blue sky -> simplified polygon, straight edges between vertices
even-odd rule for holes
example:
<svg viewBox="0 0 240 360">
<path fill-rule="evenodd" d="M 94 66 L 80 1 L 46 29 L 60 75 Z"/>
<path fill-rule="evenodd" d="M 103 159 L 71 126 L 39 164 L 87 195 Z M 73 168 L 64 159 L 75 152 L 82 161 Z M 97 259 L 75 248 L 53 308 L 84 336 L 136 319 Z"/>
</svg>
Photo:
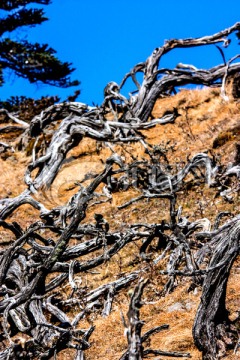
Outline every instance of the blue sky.
<svg viewBox="0 0 240 360">
<path fill-rule="evenodd" d="M 79 0 L 52 0 L 52 4 L 44 7 L 48 21 L 39 26 L 19 30 L 14 34 L 18 38 L 25 38 L 33 42 L 47 43 L 57 51 L 57 56 L 63 61 L 70 61 L 76 69 L 71 78 L 81 80 L 81 85 L 76 88 L 62 89 L 41 84 L 30 85 L 26 80 L 16 78 L 13 73 L 7 74 L 6 79 L 6 84 L 0 88 L 0 99 L 5 99 L 13 95 L 25 95 L 36 99 L 44 95 L 59 95 L 63 100 L 75 90 L 80 87 L 81 93 L 79 101 L 89 104 L 101 104 L 103 97 L 103 90 L 106 84 L 110 81 L 120 82 L 125 74 L 137 63 L 145 60 L 155 48 L 161 46 L 166 39 L 177 38 L 197 37 L 212 34 L 232 25 L 240 20 L 240 0 L 234 0 L 204 0 L 198 1 L 188 0 Z M 221 55 L 214 45 L 209 47 L 176 50 L 164 56 L 161 66 L 173 67 L 180 62 L 191 64 L 201 68 L 207 68 L 222 63 Z M 233 37 L 232 46 L 224 50 L 227 59 L 240 52 L 236 37 Z M 125 92 L 132 90 L 129 83 L 126 87 Z"/>
</svg>

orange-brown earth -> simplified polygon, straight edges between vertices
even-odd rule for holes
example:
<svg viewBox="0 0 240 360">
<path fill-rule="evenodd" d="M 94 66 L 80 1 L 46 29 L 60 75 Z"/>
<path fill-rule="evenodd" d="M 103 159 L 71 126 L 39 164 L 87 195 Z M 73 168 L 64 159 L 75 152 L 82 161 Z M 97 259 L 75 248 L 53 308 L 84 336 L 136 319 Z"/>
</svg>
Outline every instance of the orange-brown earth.
<svg viewBox="0 0 240 360">
<path fill-rule="evenodd" d="M 157 101 L 152 113 L 154 118 L 159 118 L 167 111 L 177 108 L 180 115 L 173 124 L 160 125 L 142 132 L 149 143 L 159 146 L 166 154 L 170 163 L 177 168 L 182 166 L 195 154 L 205 152 L 215 157 L 224 165 L 234 162 L 236 154 L 236 144 L 240 142 L 240 117 L 239 113 L 240 103 L 232 98 L 228 87 L 229 101 L 222 100 L 219 88 L 207 88 L 191 90 L 181 90 L 176 96 L 161 98 Z M 201 355 L 194 345 L 192 335 L 192 327 L 202 290 L 198 288 L 193 292 L 187 292 L 190 283 L 189 279 L 179 279 L 175 290 L 164 297 L 159 296 L 166 281 L 166 277 L 159 275 L 159 269 L 164 269 L 164 263 L 160 263 L 149 273 L 142 273 L 142 277 L 148 277 L 150 281 L 143 294 L 143 306 L 141 310 L 141 319 L 144 320 L 143 332 L 157 325 L 169 324 L 169 329 L 152 336 L 150 340 L 150 348 L 172 351 L 190 352 L 193 359 L 201 359 Z M 109 148 L 90 139 L 85 139 L 68 154 L 68 161 L 62 168 L 53 184 L 51 191 L 43 192 L 38 196 L 48 208 L 63 204 L 79 189 L 76 184 L 90 169 L 94 174 L 102 169 L 104 161 L 111 153 Z M 87 360 L 104 359 L 119 359 L 127 347 L 123 324 L 121 318 L 121 312 L 126 315 L 128 308 L 131 290 L 127 289 L 116 296 L 110 316 L 103 318 L 97 313 L 90 314 L 80 326 L 85 328 L 92 322 L 96 327 L 90 339 L 91 347 L 86 352 Z M 123 192 L 113 193 L 113 201 L 89 207 L 85 222 L 94 222 L 94 212 L 102 213 L 110 225 L 111 229 L 123 229 L 131 224 L 140 222 L 157 223 L 169 218 L 168 201 L 159 199 L 140 201 L 122 210 L 116 208 L 133 197 L 141 194 L 136 188 Z M 183 206 L 183 214 L 193 221 L 204 217 L 213 222 L 219 211 L 231 211 L 233 215 L 240 214 L 240 204 L 239 193 L 234 193 L 234 203 L 227 202 L 221 197 L 216 197 L 216 189 L 210 188 L 205 184 L 198 185 L 194 183 L 178 193 L 177 205 Z M 86 273 L 77 275 L 82 281 L 82 286 L 87 286 L 91 289 L 116 279 L 119 273 L 125 273 L 144 266 L 139 260 L 139 249 L 140 243 L 136 242 L 128 245 L 109 261 L 98 268 L 96 274 Z M 0 198 L 17 196 L 25 188 L 23 177 L 25 168 L 30 159 L 24 152 L 17 151 L 3 155 L 0 161 Z M 239 295 L 240 291 L 240 260 L 234 264 L 228 284 L 227 305 L 233 320 L 237 317 L 240 305 Z M 18 222 L 25 228 L 38 218 L 38 212 L 25 204 L 15 211 L 8 220 Z M 114 145 L 114 150 L 130 161 L 130 153 L 137 159 L 148 158 L 141 144 Z M 72 352 L 68 350 L 59 355 L 59 359 L 73 359 Z M 1 231 L 0 246 L 9 236 L 8 231 Z M 60 289 L 66 298 L 70 290 L 68 285 Z M 237 355 L 228 354 L 225 359 L 237 359 Z M 72 316 L 77 313 L 78 308 L 72 308 Z M 152 257 L 158 257 L 155 252 Z"/>
</svg>

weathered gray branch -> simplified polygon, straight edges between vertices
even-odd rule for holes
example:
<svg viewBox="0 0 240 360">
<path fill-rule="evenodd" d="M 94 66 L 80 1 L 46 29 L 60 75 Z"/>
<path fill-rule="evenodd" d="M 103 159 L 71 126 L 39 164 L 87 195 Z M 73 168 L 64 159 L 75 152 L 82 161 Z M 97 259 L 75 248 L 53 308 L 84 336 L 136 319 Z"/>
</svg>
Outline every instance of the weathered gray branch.
<svg viewBox="0 0 240 360">
<path fill-rule="evenodd" d="M 204 280 L 201 301 L 196 316 L 193 329 L 193 334 L 195 342 L 200 351 L 202 351 L 204 360 L 213 360 L 219 358 L 223 350 L 220 343 L 224 346 L 226 352 L 227 346 L 234 347 L 236 340 L 236 330 L 231 329 L 228 317 L 228 312 L 226 308 L 226 291 L 227 283 L 231 268 L 233 263 L 240 251 L 240 217 L 238 216 L 219 229 L 211 241 L 214 245 L 213 254 L 211 258 L 210 265 L 214 269 L 208 273 Z M 220 263 L 224 264 L 221 266 L 216 266 Z"/>
</svg>

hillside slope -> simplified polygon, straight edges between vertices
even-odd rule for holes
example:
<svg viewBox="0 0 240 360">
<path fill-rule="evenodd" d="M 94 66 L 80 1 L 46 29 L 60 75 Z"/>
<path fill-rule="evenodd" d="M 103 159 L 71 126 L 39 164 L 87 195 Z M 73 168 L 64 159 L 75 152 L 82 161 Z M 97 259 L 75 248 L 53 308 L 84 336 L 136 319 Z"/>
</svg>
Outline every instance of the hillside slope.
<svg viewBox="0 0 240 360">
<path fill-rule="evenodd" d="M 160 118 L 167 112 L 177 108 L 179 116 L 173 124 L 159 125 L 143 132 L 147 143 L 160 147 L 160 160 L 166 163 L 166 157 L 173 170 L 180 167 L 196 154 L 204 152 L 216 157 L 224 168 L 230 163 L 234 163 L 240 138 L 239 102 L 232 98 L 227 102 L 222 99 L 217 88 L 209 89 L 205 88 L 200 90 L 182 90 L 177 95 L 160 99 L 156 103 L 152 113 L 154 118 Z M 198 287 L 188 292 L 191 281 L 187 278 L 178 278 L 177 287 L 165 296 L 161 296 L 166 280 L 166 276 L 160 275 L 158 271 L 164 267 L 165 260 L 148 271 L 143 271 L 141 276 L 151 279 L 144 292 L 141 318 L 145 323 L 143 331 L 162 324 L 169 324 L 169 329 L 151 337 L 151 348 L 163 350 L 189 352 L 194 359 L 200 359 L 201 355 L 195 347 L 192 336 L 192 325 L 200 299 L 201 291 Z M 62 168 L 50 190 L 38 195 L 48 208 L 63 205 L 77 189 L 76 182 L 84 178 L 85 173 L 100 171 L 104 162 L 111 153 L 110 149 L 105 146 L 100 147 L 96 141 L 88 139 L 69 152 L 67 162 Z M 90 207 L 84 222 L 94 223 L 94 212 L 102 213 L 112 229 L 120 230 L 135 223 L 158 223 L 169 217 L 167 201 L 163 199 L 142 200 L 120 211 L 117 207 L 139 193 L 138 187 L 127 190 L 114 192 L 112 201 Z M 118 359 L 127 347 L 121 315 L 127 313 L 129 302 L 129 293 L 132 285 L 115 298 L 111 314 L 106 318 L 102 318 L 98 311 L 89 314 L 85 325 L 93 323 L 96 327 L 91 339 L 91 346 L 86 353 L 86 359 Z M 198 181 L 193 182 L 189 180 L 178 194 L 177 205 L 183 207 L 183 215 L 193 222 L 204 217 L 214 222 L 217 214 L 223 211 L 229 211 L 233 216 L 239 214 L 240 208 L 239 187 L 237 192 L 233 194 L 234 201 L 228 201 L 222 197 L 216 195 L 216 190 L 203 182 L 199 185 Z M 139 255 L 140 240 L 122 249 L 117 256 L 99 267 L 96 273 L 87 272 L 75 277 L 82 282 L 80 286 L 92 289 L 115 280 L 122 274 L 145 267 L 145 263 Z M 24 151 L 2 153 L 0 181 L 2 198 L 16 196 L 24 189 L 22 178 L 29 159 Z M 239 262 L 235 261 L 228 284 L 227 307 L 233 320 L 238 317 L 240 281 Z M 25 229 L 38 218 L 37 212 L 29 205 L 23 205 L 10 215 L 9 221 L 16 221 Z M 138 144 L 117 145 L 116 151 L 126 158 L 131 157 L 137 160 L 148 160 L 149 156 L 144 152 L 144 148 Z M 156 259 L 162 251 L 156 248 L 156 243 L 152 243 L 147 252 L 149 259 Z M 2 229 L 1 236 L 1 248 L 4 249 L 8 232 Z M 69 285 L 59 290 L 68 297 L 71 289 Z M 63 353 L 59 358 L 63 359 L 72 354 Z M 233 359 L 237 355 L 228 355 L 224 358 Z M 74 317 L 76 309 L 72 309 L 70 315 Z"/>
</svg>

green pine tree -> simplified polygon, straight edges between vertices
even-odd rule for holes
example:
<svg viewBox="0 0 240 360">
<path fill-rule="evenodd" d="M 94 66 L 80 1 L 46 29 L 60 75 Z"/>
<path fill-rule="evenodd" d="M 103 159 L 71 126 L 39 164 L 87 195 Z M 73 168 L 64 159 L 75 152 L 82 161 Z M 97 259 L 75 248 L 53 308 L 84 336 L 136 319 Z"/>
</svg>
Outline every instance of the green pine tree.
<svg viewBox="0 0 240 360">
<path fill-rule="evenodd" d="M 56 51 L 46 44 L 32 43 L 25 40 L 19 41 L 12 40 L 5 35 L 23 26 L 33 26 L 38 25 L 47 20 L 48 20 L 44 15 L 43 9 L 30 8 L 29 4 L 35 3 L 45 5 L 49 5 L 51 0 L 37 0 L 33 1 L 27 0 L 1 0 L 0 5 L 0 9 L 5 11 L 6 15 L 0 19 L 0 87 L 4 82 L 4 70 L 8 68 L 15 72 L 18 76 L 29 80 L 31 83 L 40 82 L 51 85 L 65 88 L 71 86 L 79 85 L 79 80 L 71 81 L 70 75 L 75 69 L 71 67 L 72 63 L 62 62 L 55 56 Z"/>
</svg>

